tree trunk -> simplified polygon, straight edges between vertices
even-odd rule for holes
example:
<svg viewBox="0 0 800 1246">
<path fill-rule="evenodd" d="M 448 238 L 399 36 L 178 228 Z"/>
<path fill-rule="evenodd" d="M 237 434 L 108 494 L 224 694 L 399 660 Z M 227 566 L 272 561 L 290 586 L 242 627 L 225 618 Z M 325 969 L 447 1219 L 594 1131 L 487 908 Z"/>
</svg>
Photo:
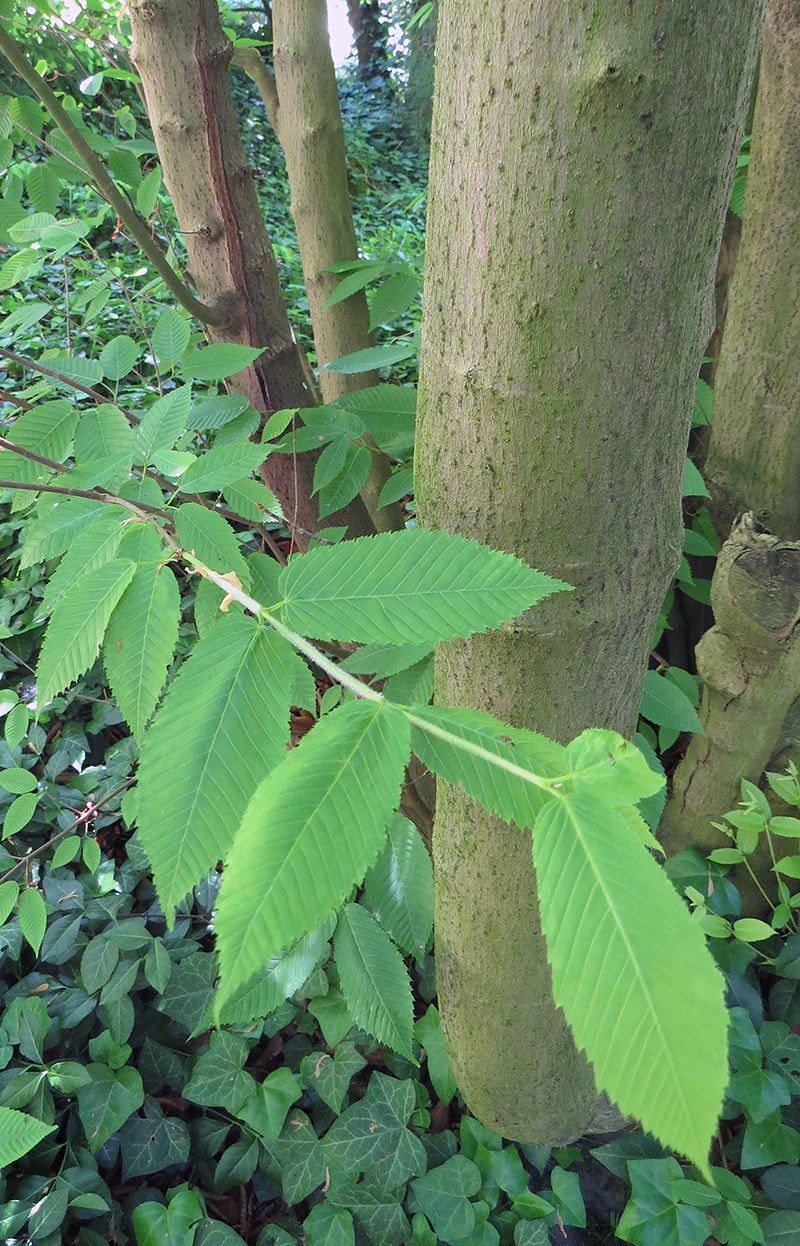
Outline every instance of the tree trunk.
<svg viewBox="0 0 800 1246">
<path fill-rule="evenodd" d="M 501 547 L 575 586 L 499 632 L 443 647 L 437 657 L 437 701 L 476 706 L 565 742 L 589 725 L 633 732 L 655 620 L 681 551 L 681 477 L 698 366 L 713 325 L 713 277 L 755 56 L 762 5 L 756 0 L 732 7 L 723 0 L 675 0 L 674 4 L 545 0 L 535 6 L 516 0 L 498 12 L 478 0 L 442 0 L 439 11 L 417 457 L 417 500 L 421 521 Z M 592 1074 L 553 1003 L 538 915 L 529 839 L 442 784 L 434 836 L 438 973 L 444 1031 L 456 1078 L 471 1110 L 505 1136 L 543 1144 L 564 1143 L 587 1129 L 595 1098 Z"/>
<path fill-rule="evenodd" d="M 325 364 L 370 346 L 369 315 L 364 290 L 331 307 L 325 306 L 341 278 L 329 271 L 331 264 L 359 258 L 347 180 L 345 147 L 337 87 L 329 40 L 326 0 L 307 0 L 299 5 L 293 0 L 273 0 L 274 62 L 277 97 L 276 131 L 285 155 L 291 195 L 291 209 L 297 233 L 319 368 L 320 385 L 325 403 L 378 382 L 377 372 L 345 374 L 324 371 Z M 371 474 L 362 496 L 379 530 L 403 528 L 400 507 L 378 508 L 377 498 L 392 469 L 385 455 L 373 448 Z"/>
<path fill-rule="evenodd" d="M 128 8 L 133 38 L 132 55 L 141 76 L 148 111 L 164 175 L 188 253 L 191 276 L 202 300 L 227 312 L 224 324 L 208 330 L 209 339 L 265 348 L 255 364 L 230 379 L 230 387 L 247 398 L 253 408 L 264 416 L 278 409 L 314 406 L 281 294 L 277 270 L 233 112 L 228 81 L 231 47 L 221 28 L 215 0 L 133 0 Z M 313 532 L 320 526 L 312 493 L 314 455 L 271 456 L 263 469 L 265 479 L 280 500 L 289 523 L 299 528 L 298 543 L 302 544 L 302 530 Z M 374 531 L 364 504 L 358 498 L 344 510 L 326 518 L 325 524 L 345 524 L 351 537 Z"/>
<path fill-rule="evenodd" d="M 752 509 L 780 538 L 798 540 L 800 530 L 800 0 L 768 0 L 741 244 L 731 295 L 724 347 L 717 375 L 714 420 L 705 473 L 713 496 L 712 509 L 719 532 L 727 532 L 736 514 Z"/>
</svg>

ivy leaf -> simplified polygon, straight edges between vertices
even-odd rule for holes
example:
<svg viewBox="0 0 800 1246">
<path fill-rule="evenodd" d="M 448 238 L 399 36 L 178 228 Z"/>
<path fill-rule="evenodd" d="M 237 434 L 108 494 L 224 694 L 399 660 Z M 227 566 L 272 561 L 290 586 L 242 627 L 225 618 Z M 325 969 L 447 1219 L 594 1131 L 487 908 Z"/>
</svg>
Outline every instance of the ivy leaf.
<svg viewBox="0 0 800 1246">
<path fill-rule="evenodd" d="M 177 642 L 180 619 L 180 594 L 175 577 L 166 566 L 139 566 L 111 616 L 103 645 L 104 666 L 117 703 L 137 742 L 141 743 L 145 729 L 158 701 Z"/>
<path fill-rule="evenodd" d="M 688 1156 L 708 1178 L 708 1147 L 717 1122 L 727 1079 L 727 1022 L 723 979 L 709 952 L 702 934 L 662 870 L 610 806 L 583 793 L 563 794 L 547 803 L 535 823 L 533 838 L 541 917 L 551 966 L 555 1001 L 564 1010 L 579 1047 L 584 1048 L 595 1069 L 599 1088 L 605 1089 L 625 1114 L 634 1115 L 663 1144 Z"/>
<path fill-rule="evenodd" d="M 378 855 L 388 822 L 399 801 L 403 772 L 409 756 L 409 730 L 402 713 L 385 702 L 350 702 L 325 717 L 257 788 L 245 813 L 228 860 L 220 892 L 216 929 L 222 978 L 217 1003 L 219 1011 L 235 990 L 279 952 L 317 925 L 343 902 L 351 888 L 361 880 Z"/>
<path fill-rule="evenodd" d="M 248 801 L 264 775 L 281 760 L 289 740 L 289 695 L 298 658 L 285 641 L 247 616 L 228 614 L 198 642 L 170 689 L 163 705 L 145 738 L 139 772 L 139 827 L 143 847 L 148 856 L 162 907 L 172 923 L 175 906 L 228 852 Z M 263 960 L 249 972 L 263 967 Z"/>
<path fill-rule="evenodd" d="M 144 1092 L 140 1075 L 137 1070 L 128 1065 L 116 1071 L 103 1064 L 90 1064 L 86 1067 L 91 1079 L 77 1090 L 78 1109 L 87 1137 L 90 1150 L 94 1153 L 144 1104 Z"/>
<path fill-rule="evenodd" d="M 37 669 L 38 706 L 46 705 L 88 670 L 96 660 L 109 619 L 135 572 L 134 563 L 113 560 L 79 577 L 63 594 L 58 612 L 50 621 L 40 653 Z"/>
<path fill-rule="evenodd" d="M 386 1046 L 413 1061 L 413 1006 L 408 972 L 396 947 L 374 919 L 360 904 L 348 904 L 341 913 L 334 937 L 334 952 L 342 989 L 349 1010 L 357 1025 Z"/>
<path fill-rule="evenodd" d="M 419 529 L 351 540 L 335 547 L 318 547 L 292 560 L 282 574 L 281 585 L 285 597 L 284 622 L 295 631 L 328 640 L 407 644 L 430 644 L 486 630 L 512 618 L 554 592 L 568 587 L 510 556 L 445 532 Z"/>
</svg>

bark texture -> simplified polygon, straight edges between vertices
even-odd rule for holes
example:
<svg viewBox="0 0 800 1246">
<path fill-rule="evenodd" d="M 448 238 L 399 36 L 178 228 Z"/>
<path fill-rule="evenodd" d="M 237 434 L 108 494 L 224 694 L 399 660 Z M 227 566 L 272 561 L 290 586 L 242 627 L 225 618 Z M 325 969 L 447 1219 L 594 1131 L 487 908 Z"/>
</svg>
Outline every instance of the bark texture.
<svg viewBox="0 0 800 1246">
<path fill-rule="evenodd" d="M 517 0 L 497 10 L 479 0 L 442 0 L 439 9 L 417 465 L 417 505 L 423 522 L 504 548 L 575 586 L 505 629 L 443 648 L 437 659 L 437 700 L 486 709 L 565 742 L 588 725 L 633 732 L 653 626 L 681 550 L 680 484 L 698 365 L 713 325 L 713 278 L 762 16 L 759 0 L 731 7 L 725 0 L 630 3 L 626 0 L 542 0 L 537 6 Z M 564 1143 L 588 1128 L 596 1097 L 591 1071 L 552 1001 L 527 835 L 503 825 L 461 795 L 442 786 L 434 834 L 438 971 L 445 1037 L 459 1086 L 475 1115 L 506 1136 L 542 1144 Z"/>
<path fill-rule="evenodd" d="M 800 539 L 800 0 L 768 0 L 741 243 L 731 294 L 724 346 L 716 380 L 714 421 L 705 472 L 713 498 L 712 508 L 718 530 L 726 533 L 736 514 L 752 508 L 771 529 L 787 539 Z"/>
<path fill-rule="evenodd" d="M 673 791 L 658 833 L 669 856 L 693 845 L 707 851 L 729 843 L 712 823 L 739 803 L 741 777 L 758 783 L 764 770 L 780 767 L 784 752 L 798 749 L 800 668 L 800 543 L 784 542 L 764 530 L 750 511 L 740 518 L 720 552 L 710 594 L 716 622 L 696 647 L 697 666 L 704 682 L 700 715 L 705 735 L 695 735 L 674 777 Z M 775 892 L 772 864 L 765 844 L 763 855 L 751 861 L 767 894 Z M 746 875 L 736 879 L 743 891 L 747 913 L 760 910 L 762 903 Z"/>
<path fill-rule="evenodd" d="M 281 294 L 277 270 L 234 115 L 228 81 L 231 47 L 221 28 L 215 0 L 132 0 L 128 7 L 133 38 L 132 55 L 141 76 L 147 108 L 167 185 L 187 249 L 192 279 L 202 300 L 224 313 L 221 323 L 207 329 L 209 339 L 265 347 L 255 364 L 232 378 L 229 387 L 245 396 L 255 410 L 265 415 L 278 409 L 314 406 Z M 264 478 L 279 498 L 289 522 L 310 533 L 320 526 L 312 493 L 314 456 L 271 456 L 263 469 Z M 346 525 L 351 537 L 374 531 L 364 504 L 358 499 L 324 523 Z"/>
</svg>

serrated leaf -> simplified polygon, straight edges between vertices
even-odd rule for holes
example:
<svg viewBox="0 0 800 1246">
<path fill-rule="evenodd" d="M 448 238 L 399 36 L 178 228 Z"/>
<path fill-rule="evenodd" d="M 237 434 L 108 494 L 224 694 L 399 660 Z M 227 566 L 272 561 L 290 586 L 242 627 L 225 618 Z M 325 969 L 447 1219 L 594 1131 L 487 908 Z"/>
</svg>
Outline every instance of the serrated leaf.
<svg viewBox="0 0 800 1246">
<path fill-rule="evenodd" d="M 369 450 L 364 446 L 348 444 L 346 448 L 345 459 L 340 473 L 329 483 L 319 489 L 319 518 L 323 519 L 349 504 L 364 486 L 369 474 L 371 459 Z"/>
<path fill-rule="evenodd" d="M 516 558 L 448 533 L 419 529 L 347 541 L 336 547 L 319 547 L 292 559 L 282 575 L 281 586 L 285 597 L 284 620 L 290 628 L 321 640 L 357 641 L 363 643 L 430 644 L 486 630 L 512 618 L 554 592 L 569 587 L 533 569 Z"/>
<path fill-rule="evenodd" d="M 326 371 L 343 374 L 356 374 L 390 367 L 414 354 L 415 346 L 410 342 L 400 344 L 371 347 L 354 352 L 324 365 Z"/>
<path fill-rule="evenodd" d="M 693 462 L 687 458 L 684 465 L 682 492 L 682 497 L 707 497 L 711 496 L 700 472 Z"/>
<path fill-rule="evenodd" d="M 460 785 L 467 793 L 505 821 L 531 828 L 545 802 L 550 799 L 547 779 L 565 775 L 569 769 L 564 748 L 543 736 L 525 730 L 511 728 L 485 712 L 416 705 L 411 716 L 413 750 L 429 769 L 451 783 Z"/>
<path fill-rule="evenodd" d="M 100 355 L 100 360 L 105 378 L 112 381 L 117 381 L 128 375 L 136 364 L 140 356 L 140 347 L 130 336 L 122 334 L 115 337 L 105 345 Z"/>
<path fill-rule="evenodd" d="M 210 491 L 220 491 L 258 468 L 266 457 L 266 451 L 259 445 L 249 441 L 213 447 L 192 463 L 179 479 L 178 486 L 181 492 L 188 493 Z"/>
<path fill-rule="evenodd" d="M 146 412 L 135 431 L 133 442 L 133 462 L 146 465 L 151 461 L 153 455 L 170 450 L 188 425 L 192 394 L 191 385 L 184 385 L 170 391 L 156 400 Z"/>
<path fill-rule="evenodd" d="M 63 593 L 58 613 L 49 623 L 41 649 L 37 669 L 38 705 L 45 705 L 87 671 L 95 661 L 111 614 L 134 574 L 135 568 L 131 562 L 112 561 L 81 576 Z"/>
<path fill-rule="evenodd" d="M 369 299 L 370 332 L 380 326 L 392 325 L 412 305 L 420 291 L 420 280 L 412 273 L 397 273 L 388 277 Z"/>
<path fill-rule="evenodd" d="M 341 986 L 349 1010 L 357 1025 L 389 1048 L 413 1060 L 413 1005 L 409 975 L 398 950 L 375 920 L 360 904 L 349 904 L 341 911 L 334 938 L 334 953 Z"/>
<path fill-rule="evenodd" d="M 40 892 L 34 887 L 26 887 L 20 895 L 17 906 L 17 916 L 24 937 L 37 956 L 39 952 L 46 928 L 46 908 L 44 899 Z"/>
<path fill-rule="evenodd" d="M 197 644 L 173 684 L 144 741 L 138 779 L 140 794 L 138 819 L 142 844 L 150 860 L 159 899 L 171 923 L 175 907 L 218 861 L 227 855 L 248 802 L 260 781 L 282 758 L 289 739 L 289 694 L 297 658 L 286 642 L 244 615 L 227 615 Z M 263 960 L 240 979 L 263 967 Z"/>
<path fill-rule="evenodd" d="M 677 731 L 686 731 L 704 734 L 698 715 L 685 693 L 674 683 L 655 671 L 647 671 L 640 709 L 641 716 L 659 726 L 671 728 Z"/>
<path fill-rule="evenodd" d="M 16 797 L 7 808 L 4 816 L 2 838 L 5 839 L 17 833 L 25 827 L 31 819 L 38 803 L 38 795 L 33 793 L 26 793 Z"/>
<path fill-rule="evenodd" d="M 23 568 L 46 559 L 57 557 L 65 552 L 78 535 L 100 510 L 106 509 L 106 504 L 82 498 L 67 497 L 56 501 L 42 499 L 37 510 L 37 518 L 28 525 L 25 542 L 22 549 L 20 563 Z"/>
<path fill-rule="evenodd" d="M 7 435 L 13 443 L 55 461 L 63 461 L 74 434 L 78 418 L 74 405 L 63 399 L 57 399 L 40 404 L 17 417 Z M 24 458 L 12 451 L 1 451 L 0 456 L 0 471 L 3 477 L 21 481 L 45 479 L 50 476 L 50 469 Z"/>
<path fill-rule="evenodd" d="M 19 885 L 14 880 L 9 880 L 0 884 L 0 927 L 4 924 L 10 915 L 17 901 L 20 891 Z"/>
<path fill-rule="evenodd" d="M 180 362 L 180 370 L 185 377 L 205 381 L 214 381 L 226 378 L 249 367 L 263 352 L 263 348 L 254 348 L 232 343 L 216 343 L 202 347 L 198 347 L 183 356 Z"/>
<path fill-rule="evenodd" d="M 55 1130 L 56 1126 L 48 1124 L 26 1113 L 5 1107 L 0 1107 L 0 1168 L 5 1168 L 14 1163 Z"/>
<path fill-rule="evenodd" d="M 399 802 L 400 788 L 409 751 L 408 730 L 403 714 L 386 703 L 363 701 L 348 703 L 324 718 L 258 787 L 244 815 L 224 875 L 219 900 L 216 930 L 221 969 L 219 1007 L 275 954 L 318 925 L 331 910 L 338 907 L 376 859 L 390 817 Z"/>
<path fill-rule="evenodd" d="M 138 566 L 133 578 L 122 595 L 110 618 L 103 645 L 104 666 L 120 711 L 140 744 L 164 685 L 177 642 L 181 611 L 179 589 L 174 576 L 167 566 Z"/>
<path fill-rule="evenodd" d="M 387 506 L 402 499 L 414 491 L 413 467 L 400 467 L 393 472 L 380 491 L 378 502 L 379 506 Z"/>
<path fill-rule="evenodd" d="M 541 916 L 552 972 L 555 1001 L 563 1008 L 579 1046 L 585 1049 L 594 1067 L 599 1087 L 605 1089 L 625 1114 L 637 1116 L 647 1130 L 670 1148 L 687 1155 L 708 1178 L 708 1152 L 728 1078 L 724 981 L 705 944 L 704 938 L 664 873 L 608 805 L 581 794 L 562 796 L 549 802 L 536 820 L 533 837 Z"/>
<path fill-rule="evenodd" d="M 40 606 L 36 614 L 37 621 L 53 614 L 69 588 L 81 574 L 94 570 L 115 558 L 125 530 L 123 526 L 129 514 L 120 507 L 108 505 L 104 507 L 89 519 L 65 553 L 60 564 L 50 577 Z"/>
<path fill-rule="evenodd" d="M 421 957 L 427 948 L 433 925 L 433 877 L 430 857 L 415 826 L 398 813 L 391 821 L 386 842 L 375 864 L 366 876 L 364 888 L 366 898 L 377 919 L 406 954 Z"/>
<path fill-rule="evenodd" d="M 188 427 L 201 431 L 207 431 L 221 428 L 235 420 L 248 409 L 248 404 L 246 399 L 240 395 L 234 394 L 219 394 L 205 399 L 192 408 Z"/>
<path fill-rule="evenodd" d="M 191 324 L 185 315 L 172 308 L 166 308 L 161 314 L 153 331 L 151 342 L 154 355 L 163 366 L 170 367 L 178 361 L 187 349 L 191 335 Z M 145 184 L 153 176 L 151 172 L 145 180 Z M 154 170 L 158 174 L 160 184 L 160 170 Z"/>
<path fill-rule="evenodd" d="M 261 523 L 273 521 L 283 515 L 280 506 L 274 494 L 259 481 L 252 479 L 241 479 L 225 487 L 223 494 L 227 506 L 236 514 L 253 523 Z"/>
<path fill-rule="evenodd" d="M 106 404 L 101 407 L 87 411 L 82 414 L 75 433 L 75 460 L 78 465 L 108 458 L 125 457 L 131 462 L 132 431 L 123 413 L 113 404 Z"/>
<path fill-rule="evenodd" d="M 288 951 L 273 957 L 265 970 L 252 978 L 230 998 L 221 1012 L 221 1023 L 227 1025 L 246 1025 L 255 1019 L 267 1017 L 302 986 L 319 963 L 325 951 L 336 924 L 336 917 L 332 914 L 322 925 L 302 938 Z M 209 1013 L 203 1028 L 210 1028 L 213 1024 L 213 1018 Z"/>
<path fill-rule="evenodd" d="M 178 537 L 184 549 L 194 553 L 197 558 L 212 570 L 222 573 L 235 571 L 244 586 L 250 585 L 247 564 L 232 528 L 221 516 L 196 503 L 185 503 L 175 513 L 175 525 Z"/>
<path fill-rule="evenodd" d="M 15 794 L 29 793 L 35 791 L 38 785 L 37 777 L 29 771 L 21 767 L 11 767 L 0 771 L 0 787 L 6 791 Z"/>
<path fill-rule="evenodd" d="M 362 675 L 372 675 L 378 678 L 384 678 L 414 666 L 431 652 L 427 644 L 410 645 L 372 644 L 363 646 L 339 663 L 342 670 Z"/>
<path fill-rule="evenodd" d="M 382 262 L 369 262 L 355 271 L 351 272 L 338 283 L 334 291 L 324 305 L 323 311 L 344 300 L 366 287 L 369 283 L 382 275 L 385 267 Z"/>
</svg>

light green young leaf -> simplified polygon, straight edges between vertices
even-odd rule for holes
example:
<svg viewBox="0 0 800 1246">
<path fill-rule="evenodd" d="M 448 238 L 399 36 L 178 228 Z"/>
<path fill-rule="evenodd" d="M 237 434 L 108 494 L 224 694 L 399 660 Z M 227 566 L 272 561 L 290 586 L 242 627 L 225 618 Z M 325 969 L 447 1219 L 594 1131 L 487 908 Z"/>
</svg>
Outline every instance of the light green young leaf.
<svg viewBox="0 0 800 1246">
<path fill-rule="evenodd" d="M 243 345 L 230 343 L 217 343 L 195 348 L 183 356 L 180 362 L 180 370 L 185 378 L 206 381 L 221 380 L 245 369 L 263 352 L 263 348 L 251 348 Z"/>
<path fill-rule="evenodd" d="M 186 429 L 191 405 L 192 390 L 190 385 L 184 385 L 168 392 L 156 400 L 146 412 L 134 433 L 133 446 L 133 462 L 145 465 L 151 461 L 153 455 L 171 449 L 178 438 Z"/>
<path fill-rule="evenodd" d="M 348 541 L 335 547 L 319 547 L 292 559 L 283 573 L 284 620 L 291 629 L 320 639 L 398 644 L 430 644 L 486 630 L 512 618 L 554 592 L 569 587 L 529 567 L 516 558 L 446 532 L 417 529 Z"/>
<path fill-rule="evenodd" d="M 138 819 L 142 844 L 150 860 L 161 905 L 171 924 L 176 906 L 216 863 L 227 855 L 248 801 L 263 777 L 282 760 L 289 738 L 289 693 L 298 659 L 286 642 L 244 615 L 226 615 L 196 646 L 171 687 L 143 745 L 138 780 L 140 794 Z M 271 953 L 249 972 L 263 967 Z"/>
<path fill-rule="evenodd" d="M 410 979 L 400 954 L 388 936 L 363 906 L 351 903 L 345 906 L 340 914 L 334 938 L 334 953 L 342 990 L 349 1010 L 357 1025 L 392 1050 L 413 1061 L 413 1005 Z"/>
<path fill-rule="evenodd" d="M 415 826 L 400 814 L 396 814 L 389 825 L 387 840 L 375 864 L 366 876 L 364 887 L 366 898 L 377 919 L 406 954 L 421 958 L 426 951 L 433 927 L 433 877 L 430 857 Z"/>
<path fill-rule="evenodd" d="M 0 1106 L 0 1168 L 5 1168 L 14 1163 L 34 1147 L 57 1128 L 26 1113 Z"/>
<path fill-rule="evenodd" d="M 178 481 L 180 492 L 191 493 L 210 491 L 217 492 L 233 484 L 248 473 L 256 470 L 265 459 L 266 453 L 263 447 L 251 441 L 213 447 L 192 463 Z"/>
<path fill-rule="evenodd" d="M 118 603 L 109 621 L 103 646 L 104 667 L 119 708 L 137 741 L 141 743 L 148 722 L 158 701 L 177 642 L 181 611 L 179 589 L 174 576 L 167 566 L 140 566 Z"/>
<path fill-rule="evenodd" d="M 0 927 L 7 921 L 17 901 L 20 891 L 19 884 L 13 880 L 9 880 L 0 884 Z"/>
<path fill-rule="evenodd" d="M 15 798 L 7 808 L 3 820 L 2 839 L 6 839 L 22 830 L 30 822 L 38 802 L 38 793 L 23 793 Z"/>
<path fill-rule="evenodd" d="M 584 731 L 566 747 L 567 766 L 572 775 L 570 789 L 574 793 L 584 791 L 614 807 L 635 804 L 640 800 L 654 795 L 664 787 L 664 777 L 652 770 L 638 747 L 615 732 L 596 728 Z"/>
<path fill-rule="evenodd" d="M 68 589 L 81 574 L 96 569 L 115 558 L 125 530 L 123 526 L 129 514 L 121 507 L 109 505 L 103 507 L 93 515 L 71 544 L 58 567 L 49 578 L 41 604 L 36 615 L 37 621 L 52 615 Z"/>
<path fill-rule="evenodd" d="M 58 612 L 49 623 L 41 649 L 37 669 L 37 704 L 42 707 L 67 688 L 91 667 L 97 657 L 109 619 L 116 605 L 136 570 L 132 563 L 114 560 L 90 571 L 75 580 L 62 596 Z"/>
<path fill-rule="evenodd" d="M 647 671 L 640 710 L 642 717 L 659 726 L 672 728 L 678 731 L 686 731 L 703 734 L 703 729 L 696 711 L 686 695 L 677 685 L 655 671 Z"/>
<path fill-rule="evenodd" d="M 136 197 L 136 209 L 143 217 L 148 217 L 153 213 L 161 186 L 162 176 L 160 167 L 156 166 L 143 179 L 137 190 Z"/>
<path fill-rule="evenodd" d="M 704 938 L 664 873 L 610 806 L 585 794 L 564 795 L 547 803 L 535 823 L 533 841 L 542 925 L 546 937 L 556 1003 L 563 1008 L 579 1047 L 584 1048 L 594 1067 L 599 1088 L 606 1090 L 624 1114 L 635 1116 L 661 1143 L 688 1156 L 709 1180 L 708 1152 L 728 1078 L 724 981 L 705 944 Z"/>
<path fill-rule="evenodd" d="M 324 718 L 258 787 L 247 809 L 229 857 L 220 893 L 216 931 L 222 976 L 217 1005 L 219 1010 L 235 990 L 274 956 L 317 925 L 345 899 L 377 857 L 392 812 L 397 808 L 404 769 L 409 756 L 409 732 L 403 713 L 386 703 L 354 700 Z"/>
<path fill-rule="evenodd" d="M 515 729 L 481 711 L 415 705 L 411 717 L 413 750 L 429 769 L 451 783 L 460 785 L 468 794 L 504 820 L 531 828 L 545 802 L 551 798 L 546 780 L 567 774 L 566 749 L 545 737 L 526 730 Z"/>
</svg>

